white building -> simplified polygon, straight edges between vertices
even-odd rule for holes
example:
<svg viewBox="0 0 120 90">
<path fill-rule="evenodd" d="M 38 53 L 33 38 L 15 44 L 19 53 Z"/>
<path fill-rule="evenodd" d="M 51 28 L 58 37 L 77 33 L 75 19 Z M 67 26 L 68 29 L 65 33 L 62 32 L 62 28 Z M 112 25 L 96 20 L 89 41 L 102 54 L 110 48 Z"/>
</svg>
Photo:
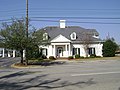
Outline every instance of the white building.
<svg viewBox="0 0 120 90">
<path fill-rule="evenodd" d="M 102 56 L 102 49 L 103 43 L 102 45 L 103 41 L 99 38 L 99 33 L 94 29 L 87 29 L 77 26 L 65 26 L 65 20 L 60 20 L 60 26 L 53 26 L 42 28 L 41 31 L 44 32 L 43 36 L 43 40 L 48 40 L 49 44 L 45 46 L 39 46 L 39 48 L 42 48 L 42 53 L 48 57 L 51 56 L 63 58 L 66 58 L 70 56 L 75 56 L 73 55 L 79 54 L 81 56 L 85 57 L 86 55 L 85 49 L 84 48 L 84 44 L 85 40 L 89 35 L 89 39 L 88 40 L 89 44 L 88 53 L 89 55 L 94 54 L 97 56 Z M 91 41 L 90 43 L 89 41 Z"/>
</svg>

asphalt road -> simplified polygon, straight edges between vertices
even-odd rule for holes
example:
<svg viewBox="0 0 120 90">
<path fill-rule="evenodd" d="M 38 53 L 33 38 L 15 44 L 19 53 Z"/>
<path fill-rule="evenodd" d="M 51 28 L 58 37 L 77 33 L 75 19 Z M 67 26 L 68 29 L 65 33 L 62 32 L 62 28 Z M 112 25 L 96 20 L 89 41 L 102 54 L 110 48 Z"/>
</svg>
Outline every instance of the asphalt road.
<svg viewBox="0 0 120 90">
<path fill-rule="evenodd" d="M 0 71 L 0 90 L 120 90 L 120 60 L 109 60 L 105 61 L 95 61 L 77 62 L 68 62 L 61 64 L 57 64 L 45 67 L 34 68 L 20 69 L 16 69 L 10 68 L 12 69 L 6 68 L 1 68 Z"/>
<path fill-rule="evenodd" d="M 9 57 L 11 58 L 5 57 L 7 58 L 0 58 L 0 67 L 3 68 L 11 68 L 11 65 L 17 62 L 20 62 L 20 57 L 15 57 L 17 58 Z"/>
</svg>

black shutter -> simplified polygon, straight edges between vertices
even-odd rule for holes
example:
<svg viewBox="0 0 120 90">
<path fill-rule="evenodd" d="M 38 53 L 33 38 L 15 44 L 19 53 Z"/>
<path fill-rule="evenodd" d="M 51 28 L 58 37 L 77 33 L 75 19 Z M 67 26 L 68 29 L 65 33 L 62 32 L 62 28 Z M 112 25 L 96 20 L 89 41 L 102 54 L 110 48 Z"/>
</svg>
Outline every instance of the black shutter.
<svg viewBox="0 0 120 90">
<path fill-rule="evenodd" d="M 73 48 L 72 53 L 74 56 L 75 54 L 75 48 Z"/>
<path fill-rule="evenodd" d="M 95 54 L 95 48 L 93 48 L 94 50 L 93 54 Z"/>
<path fill-rule="evenodd" d="M 48 53 L 47 51 L 48 51 L 46 48 L 46 57 Z"/>
<path fill-rule="evenodd" d="M 80 56 L 80 48 L 78 48 L 78 53 Z"/>
</svg>

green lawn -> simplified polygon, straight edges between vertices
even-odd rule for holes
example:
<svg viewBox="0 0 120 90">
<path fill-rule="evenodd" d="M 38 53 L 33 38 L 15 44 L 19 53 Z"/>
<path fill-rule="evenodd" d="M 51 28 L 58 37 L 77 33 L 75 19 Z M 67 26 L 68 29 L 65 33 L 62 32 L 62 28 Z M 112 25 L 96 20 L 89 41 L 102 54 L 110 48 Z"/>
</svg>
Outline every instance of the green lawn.
<svg viewBox="0 0 120 90">
<path fill-rule="evenodd" d="M 82 61 L 91 60 L 120 60 L 120 56 L 116 56 L 114 57 L 107 57 L 95 58 L 89 58 L 81 59 L 77 59 L 81 61 L 82 59 Z"/>
</svg>

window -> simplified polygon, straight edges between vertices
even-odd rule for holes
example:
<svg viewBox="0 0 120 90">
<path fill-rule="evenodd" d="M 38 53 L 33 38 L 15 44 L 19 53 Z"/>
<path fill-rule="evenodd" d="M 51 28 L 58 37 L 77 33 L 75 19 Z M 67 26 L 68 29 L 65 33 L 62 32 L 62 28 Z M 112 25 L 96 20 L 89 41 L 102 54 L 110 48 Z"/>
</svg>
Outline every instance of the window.
<svg viewBox="0 0 120 90">
<path fill-rule="evenodd" d="M 80 48 L 73 48 L 73 52 L 72 50 L 73 55 L 78 55 L 76 54 L 80 55 Z"/>
<path fill-rule="evenodd" d="M 72 40 L 75 40 L 76 38 L 76 33 L 74 31 L 70 36 Z"/>
<path fill-rule="evenodd" d="M 42 49 L 42 55 L 48 56 L 47 55 L 47 51 L 48 53 L 47 49 L 43 48 L 45 49 Z"/>
<path fill-rule="evenodd" d="M 48 40 L 48 35 L 49 34 L 45 33 L 43 35 L 43 40 Z"/>
<path fill-rule="evenodd" d="M 95 54 L 95 48 L 88 48 L 88 54 L 90 55 Z"/>
</svg>

